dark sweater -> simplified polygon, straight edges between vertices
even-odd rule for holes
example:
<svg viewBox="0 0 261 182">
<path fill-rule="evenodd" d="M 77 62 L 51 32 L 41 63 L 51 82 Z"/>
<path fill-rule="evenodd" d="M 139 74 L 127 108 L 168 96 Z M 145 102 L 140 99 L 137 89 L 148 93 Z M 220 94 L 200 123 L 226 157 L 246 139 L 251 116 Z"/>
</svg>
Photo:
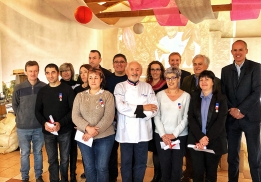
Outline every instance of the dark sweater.
<svg viewBox="0 0 261 182">
<path fill-rule="evenodd" d="M 37 120 L 34 113 L 35 111 L 35 105 L 37 94 L 40 89 L 46 85 L 46 84 L 42 82 L 39 79 L 35 85 L 31 85 L 29 81 L 27 80 L 22 83 L 15 86 L 12 98 L 12 107 L 15 113 L 16 117 L 16 127 L 20 129 L 32 129 L 41 128 L 41 126 Z"/>
<path fill-rule="evenodd" d="M 114 94 L 114 90 L 116 85 L 119 83 L 127 80 L 127 75 L 121 76 L 116 76 L 115 73 L 111 74 L 106 80 L 107 80 L 105 89 L 107 90 L 113 94 Z"/>
<path fill-rule="evenodd" d="M 84 88 L 83 89 L 82 84 L 76 87 L 75 88 L 74 90 L 75 96 L 79 93 L 88 89 L 86 88 L 88 87 Z"/>
<path fill-rule="evenodd" d="M 39 121 L 43 128 L 43 133 L 46 134 L 52 134 L 45 130 L 44 126 L 45 122 L 49 121 L 49 115 L 52 115 L 55 122 L 59 122 L 61 126 L 60 131 L 59 129 L 58 134 L 62 134 L 66 133 L 72 129 L 73 125 L 71 115 L 73 103 L 75 95 L 74 92 L 70 86 L 66 84 L 61 82 L 60 86 L 55 87 L 51 87 L 47 85 L 39 90 L 36 101 L 35 112 L 36 117 L 38 121 Z M 61 101 L 59 95 L 62 95 Z"/>
</svg>

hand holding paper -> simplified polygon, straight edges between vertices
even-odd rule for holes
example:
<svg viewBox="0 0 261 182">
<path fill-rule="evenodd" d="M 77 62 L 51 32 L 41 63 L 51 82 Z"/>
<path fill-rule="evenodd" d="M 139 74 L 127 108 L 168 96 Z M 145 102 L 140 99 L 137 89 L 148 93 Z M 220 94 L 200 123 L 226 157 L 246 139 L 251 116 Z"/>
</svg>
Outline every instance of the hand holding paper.
<svg viewBox="0 0 261 182">
<path fill-rule="evenodd" d="M 83 139 L 84 133 L 78 130 L 76 131 L 75 140 L 84 144 L 90 147 L 92 147 L 93 139 L 94 138 L 89 138 L 89 140 L 85 141 Z"/>
</svg>

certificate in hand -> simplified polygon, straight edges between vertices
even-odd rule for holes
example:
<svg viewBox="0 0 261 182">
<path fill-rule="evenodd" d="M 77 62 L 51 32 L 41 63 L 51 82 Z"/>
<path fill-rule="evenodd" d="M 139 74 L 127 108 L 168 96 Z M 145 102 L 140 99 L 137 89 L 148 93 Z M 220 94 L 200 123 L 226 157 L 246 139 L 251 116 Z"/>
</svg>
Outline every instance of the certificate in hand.
<svg viewBox="0 0 261 182">
<path fill-rule="evenodd" d="M 90 138 L 88 141 L 84 141 L 82 138 L 84 134 L 84 133 L 78 130 L 76 131 L 75 140 L 84 144 L 90 147 L 92 147 L 93 139 L 94 138 Z"/>
<path fill-rule="evenodd" d="M 160 142 L 161 148 L 162 149 L 166 150 L 169 149 L 180 149 L 180 143 L 179 145 L 180 141 L 181 140 L 175 140 L 177 141 L 173 141 L 171 142 L 171 146 L 169 145 L 165 145 L 165 143 L 164 142 Z"/>
<path fill-rule="evenodd" d="M 204 149 L 199 149 L 195 147 L 197 145 L 190 144 L 189 143 L 187 147 L 190 148 L 192 148 L 197 151 L 201 151 L 210 153 L 215 154 L 215 152 L 213 150 L 209 149 L 208 150 L 205 146 Z"/>
</svg>

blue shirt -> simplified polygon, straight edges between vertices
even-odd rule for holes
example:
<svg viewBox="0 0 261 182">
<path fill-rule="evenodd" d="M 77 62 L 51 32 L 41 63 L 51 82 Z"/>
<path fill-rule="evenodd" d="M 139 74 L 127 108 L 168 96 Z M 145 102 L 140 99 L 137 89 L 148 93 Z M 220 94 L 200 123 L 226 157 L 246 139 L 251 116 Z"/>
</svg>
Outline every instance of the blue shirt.
<svg viewBox="0 0 261 182">
<path fill-rule="evenodd" d="M 204 96 L 203 92 L 201 92 L 200 97 L 202 98 L 201 105 L 201 110 L 202 126 L 202 131 L 205 135 L 206 133 L 206 129 L 207 119 L 209 108 L 210 102 L 212 98 L 213 93 L 212 95 L 212 93 L 208 94 L 210 95 Z"/>
</svg>

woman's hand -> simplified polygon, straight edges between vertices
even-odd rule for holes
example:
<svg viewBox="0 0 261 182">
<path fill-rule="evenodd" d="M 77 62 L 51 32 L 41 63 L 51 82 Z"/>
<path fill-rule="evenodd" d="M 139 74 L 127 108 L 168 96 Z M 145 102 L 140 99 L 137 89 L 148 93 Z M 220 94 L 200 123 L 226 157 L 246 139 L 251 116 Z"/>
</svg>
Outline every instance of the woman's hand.
<svg viewBox="0 0 261 182">
<path fill-rule="evenodd" d="M 172 134 L 167 134 L 163 135 L 165 136 L 171 140 L 175 139 L 176 137 Z"/>
<path fill-rule="evenodd" d="M 91 138 L 93 137 L 89 134 L 87 133 L 85 133 L 82 138 L 84 141 L 87 141 Z"/>
<path fill-rule="evenodd" d="M 202 137 L 199 141 L 200 144 L 204 146 L 207 146 L 209 142 L 209 140 L 207 136 L 203 136 L 205 137 Z"/>
<path fill-rule="evenodd" d="M 86 130 L 87 133 L 93 137 L 99 134 L 98 133 L 99 128 L 97 127 L 87 126 L 85 130 Z"/>
<path fill-rule="evenodd" d="M 171 143 L 171 139 L 168 138 L 167 134 L 166 134 L 162 136 L 162 139 L 165 144 L 166 145 L 170 145 Z"/>
</svg>

